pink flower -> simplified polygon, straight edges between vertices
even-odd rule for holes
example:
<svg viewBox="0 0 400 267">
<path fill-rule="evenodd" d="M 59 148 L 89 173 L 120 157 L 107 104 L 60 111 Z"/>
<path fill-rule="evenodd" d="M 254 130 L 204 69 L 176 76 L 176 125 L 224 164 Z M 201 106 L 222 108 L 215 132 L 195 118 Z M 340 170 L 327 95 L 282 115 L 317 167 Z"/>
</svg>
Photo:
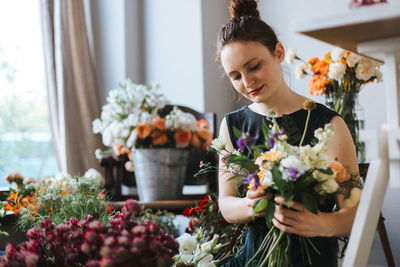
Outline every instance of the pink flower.
<svg viewBox="0 0 400 267">
<path fill-rule="evenodd" d="M 114 266 L 113 262 L 111 258 L 102 258 L 100 262 L 100 267 L 112 267 Z"/>
</svg>

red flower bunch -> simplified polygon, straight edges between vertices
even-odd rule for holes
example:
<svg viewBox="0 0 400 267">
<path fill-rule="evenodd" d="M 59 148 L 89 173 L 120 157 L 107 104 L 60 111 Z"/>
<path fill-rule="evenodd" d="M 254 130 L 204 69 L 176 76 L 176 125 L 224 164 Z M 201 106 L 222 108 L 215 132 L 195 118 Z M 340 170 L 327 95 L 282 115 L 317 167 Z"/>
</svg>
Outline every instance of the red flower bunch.
<svg viewBox="0 0 400 267">
<path fill-rule="evenodd" d="M 114 215 L 110 222 L 110 226 L 105 225 L 98 221 L 94 220 L 92 216 L 88 215 L 82 220 L 72 219 L 65 224 L 54 226 L 50 220 L 43 220 L 40 225 L 41 230 L 32 227 L 27 233 L 28 241 L 20 245 L 7 244 L 4 255 L 0 260 L 0 266 L 94 266 L 98 267 L 119 266 L 169 266 L 173 264 L 172 256 L 178 253 L 179 246 L 174 237 L 163 232 L 156 224 L 149 221 L 139 224 L 132 220 L 131 216 L 138 216 L 141 210 L 137 201 L 127 200 L 121 212 Z"/>
<path fill-rule="evenodd" d="M 195 230 L 195 228 L 202 226 L 203 222 L 206 223 L 210 223 L 215 225 L 224 226 L 229 225 L 222 216 L 219 211 L 218 202 L 215 196 L 207 195 L 201 200 L 199 205 L 191 208 L 187 208 L 182 212 L 183 216 L 190 218 L 189 224 L 185 231 L 188 233 L 193 233 Z"/>
</svg>

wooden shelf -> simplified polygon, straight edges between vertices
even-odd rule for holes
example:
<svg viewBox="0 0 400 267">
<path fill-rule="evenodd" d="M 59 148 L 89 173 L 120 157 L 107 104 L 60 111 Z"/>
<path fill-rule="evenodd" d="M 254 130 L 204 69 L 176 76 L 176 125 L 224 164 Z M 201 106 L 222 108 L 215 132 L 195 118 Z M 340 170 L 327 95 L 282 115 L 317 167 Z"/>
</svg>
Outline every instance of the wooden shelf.
<svg viewBox="0 0 400 267">
<path fill-rule="evenodd" d="M 338 14 L 299 21 L 295 21 L 295 31 L 305 35 L 333 45 L 338 46 L 357 53 L 357 44 L 370 41 L 395 37 L 400 35 L 400 4 L 383 4 L 350 9 L 342 13 Z"/>
</svg>

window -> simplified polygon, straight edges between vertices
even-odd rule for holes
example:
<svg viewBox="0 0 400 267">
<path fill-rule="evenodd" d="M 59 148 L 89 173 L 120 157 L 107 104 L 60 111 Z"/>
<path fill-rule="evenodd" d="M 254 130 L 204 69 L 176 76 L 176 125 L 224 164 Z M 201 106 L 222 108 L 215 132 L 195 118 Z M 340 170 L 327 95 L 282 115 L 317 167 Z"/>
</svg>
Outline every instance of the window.
<svg viewBox="0 0 400 267">
<path fill-rule="evenodd" d="M 18 172 L 27 177 L 39 178 L 49 175 L 54 175 L 57 171 L 57 165 L 53 150 L 48 112 L 47 98 L 45 85 L 39 5 L 38 1 L 23 1 L 23 7 L 20 1 L 0 1 L 0 187 L 9 187 L 4 178 L 6 174 L 12 172 Z"/>
</svg>

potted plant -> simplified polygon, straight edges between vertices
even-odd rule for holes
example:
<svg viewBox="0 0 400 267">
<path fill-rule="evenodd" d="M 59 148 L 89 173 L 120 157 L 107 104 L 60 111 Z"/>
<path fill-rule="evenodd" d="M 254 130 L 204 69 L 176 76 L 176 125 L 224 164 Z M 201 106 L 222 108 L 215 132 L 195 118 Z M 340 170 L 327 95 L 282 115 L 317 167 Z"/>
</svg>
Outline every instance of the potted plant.
<svg viewBox="0 0 400 267">
<path fill-rule="evenodd" d="M 191 114 L 183 111 L 176 107 L 168 106 L 169 102 L 161 92 L 158 85 L 150 85 L 152 86 L 134 84 L 128 79 L 116 89 L 111 90 L 107 98 L 107 103 L 103 106 L 101 117 L 93 121 L 93 132 L 102 134 L 104 146 L 114 146 L 114 151 L 128 151 L 131 160 L 125 166 L 134 171 L 140 200 L 146 201 L 172 199 L 181 199 L 189 150 L 193 148 L 205 148 L 211 143 L 212 139 L 207 121 L 203 119 L 198 120 Z"/>
</svg>

